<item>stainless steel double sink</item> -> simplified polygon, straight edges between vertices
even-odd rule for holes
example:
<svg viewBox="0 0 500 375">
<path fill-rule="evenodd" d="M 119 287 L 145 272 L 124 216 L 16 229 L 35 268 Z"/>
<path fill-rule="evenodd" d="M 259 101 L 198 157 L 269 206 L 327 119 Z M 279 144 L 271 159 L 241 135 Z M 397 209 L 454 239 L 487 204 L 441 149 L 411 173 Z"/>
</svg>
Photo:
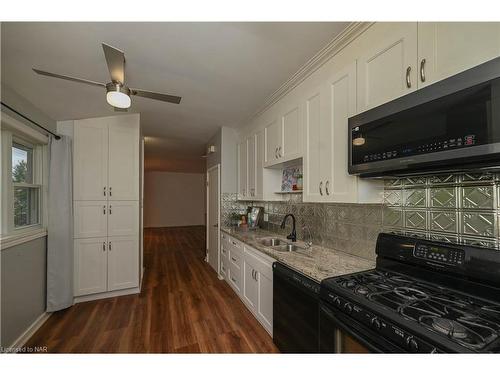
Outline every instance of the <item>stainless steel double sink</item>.
<svg viewBox="0 0 500 375">
<path fill-rule="evenodd" d="M 301 246 L 296 245 L 296 244 L 284 241 L 282 239 L 278 238 L 270 237 L 266 237 L 268 238 L 262 238 L 258 240 L 259 243 L 264 246 L 269 247 L 276 251 L 285 252 L 290 252 L 300 250 L 306 250 L 306 248 Z"/>
</svg>

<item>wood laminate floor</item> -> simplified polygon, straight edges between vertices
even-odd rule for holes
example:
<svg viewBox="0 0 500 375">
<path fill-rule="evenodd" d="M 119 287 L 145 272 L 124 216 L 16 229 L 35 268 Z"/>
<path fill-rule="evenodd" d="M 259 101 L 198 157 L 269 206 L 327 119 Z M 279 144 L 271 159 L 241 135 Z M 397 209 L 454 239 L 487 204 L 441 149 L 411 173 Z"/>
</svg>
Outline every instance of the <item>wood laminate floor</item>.
<svg viewBox="0 0 500 375">
<path fill-rule="evenodd" d="M 146 269 L 141 294 L 111 298 L 97 301 L 80 303 L 65 310 L 54 313 L 28 342 L 27 346 L 46 346 L 49 352 L 76 353 L 271 353 L 278 352 L 270 337 L 227 284 L 217 278 L 216 274 L 203 259 L 205 254 L 205 227 L 179 227 L 146 229 L 144 239 L 144 260 Z"/>
</svg>

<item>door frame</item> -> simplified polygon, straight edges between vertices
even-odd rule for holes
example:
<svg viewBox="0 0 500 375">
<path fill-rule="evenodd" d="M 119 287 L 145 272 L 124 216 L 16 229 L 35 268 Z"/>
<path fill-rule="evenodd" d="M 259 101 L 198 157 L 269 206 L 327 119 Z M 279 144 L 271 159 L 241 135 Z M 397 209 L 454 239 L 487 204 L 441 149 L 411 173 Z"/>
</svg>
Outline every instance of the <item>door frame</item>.
<svg viewBox="0 0 500 375">
<path fill-rule="evenodd" d="M 216 271 L 220 278 L 220 274 L 220 214 L 221 190 L 220 182 L 221 184 L 220 162 L 218 164 L 212 167 L 207 169 L 206 176 L 206 198 L 206 209 L 207 213 L 206 222 L 207 223 L 206 230 L 206 254 L 205 261 L 209 264 L 209 255 L 210 233 L 210 180 L 209 175 L 211 171 L 217 170 L 218 187 L 217 196 L 217 205 L 218 209 L 217 216 L 217 225 L 218 223 L 217 232 L 217 269 Z"/>
</svg>

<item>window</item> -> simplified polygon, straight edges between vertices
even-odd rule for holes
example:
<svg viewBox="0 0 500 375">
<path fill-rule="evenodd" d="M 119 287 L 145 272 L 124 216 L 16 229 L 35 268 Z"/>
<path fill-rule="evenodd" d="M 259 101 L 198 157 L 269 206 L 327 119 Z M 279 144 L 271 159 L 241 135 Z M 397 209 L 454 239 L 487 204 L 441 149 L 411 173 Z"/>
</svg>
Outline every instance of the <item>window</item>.
<svg viewBox="0 0 500 375">
<path fill-rule="evenodd" d="M 33 157 L 33 146 L 26 144 L 21 144 L 14 141 L 12 145 L 12 174 L 13 192 L 14 214 L 14 229 L 40 224 L 39 210 L 40 195 L 41 185 L 34 184 Z"/>
<path fill-rule="evenodd" d="M 47 137 L 28 126 L 2 112 L 1 127 L 0 149 L 2 162 L 0 175 L 2 188 L 0 192 L 1 198 L 0 243 L 2 248 L 11 246 L 44 233 L 47 221 L 47 179 L 48 175 L 47 148 Z"/>
</svg>

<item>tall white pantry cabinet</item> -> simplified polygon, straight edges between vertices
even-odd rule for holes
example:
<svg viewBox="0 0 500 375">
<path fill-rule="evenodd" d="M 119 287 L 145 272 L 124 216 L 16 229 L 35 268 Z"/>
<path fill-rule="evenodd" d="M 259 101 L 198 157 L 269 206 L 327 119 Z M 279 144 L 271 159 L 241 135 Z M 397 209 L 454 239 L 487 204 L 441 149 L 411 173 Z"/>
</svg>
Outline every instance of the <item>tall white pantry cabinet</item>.
<svg viewBox="0 0 500 375">
<path fill-rule="evenodd" d="M 137 114 L 78 120 L 74 121 L 73 159 L 74 173 L 74 296 L 86 299 L 101 298 L 110 295 L 125 294 L 138 292 L 140 280 L 140 174 L 140 118 Z"/>
</svg>

